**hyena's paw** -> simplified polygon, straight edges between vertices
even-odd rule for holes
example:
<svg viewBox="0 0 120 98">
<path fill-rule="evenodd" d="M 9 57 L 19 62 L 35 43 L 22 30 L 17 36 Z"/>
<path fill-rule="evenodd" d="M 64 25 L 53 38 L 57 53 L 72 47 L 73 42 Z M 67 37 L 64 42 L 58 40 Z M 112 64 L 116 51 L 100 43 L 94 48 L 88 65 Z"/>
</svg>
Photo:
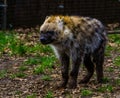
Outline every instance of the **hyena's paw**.
<svg viewBox="0 0 120 98">
<path fill-rule="evenodd" d="M 80 84 L 86 84 L 90 81 L 89 80 L 88 78 L 86 78 L 82 79 L 79 83 Z"/>
<path fill-rule="evenodd" d="M 82 80 L 78 83 L 81 84 L 86 84 L 90 81 L 86 80 Z"/>
<path fill-rule="evenodd" d="M 63 89 L 61 88 L 65 89 L 67 84 L 67 82 L 66 81 L 62 81 L 58 86 L 57 88 L 59 89 Z"/>
<path fill-rule="evenodd" d="M 106 81 L 105 82 L 103 78 L 100 79 L 98 79 L 97 82 L 100 83 L 105 83 Z M 107 82 L 108 82 L 108 81 L 107 80 Z"/>
<path fill-rule="evenodd" d="M 69 85 L 68 83 L 68 88 L 73 89 L 75 89 L 77 86 L 77 82 L 74 80 L 70 80 Z"/>
<path fill-rule="evenodd" d="M 89 75 L 87 75 L 78 83 L 81 84 L 87 84 L 89 81 L 91 77 L 91 75 L 87 74 Z"/>
</svg>

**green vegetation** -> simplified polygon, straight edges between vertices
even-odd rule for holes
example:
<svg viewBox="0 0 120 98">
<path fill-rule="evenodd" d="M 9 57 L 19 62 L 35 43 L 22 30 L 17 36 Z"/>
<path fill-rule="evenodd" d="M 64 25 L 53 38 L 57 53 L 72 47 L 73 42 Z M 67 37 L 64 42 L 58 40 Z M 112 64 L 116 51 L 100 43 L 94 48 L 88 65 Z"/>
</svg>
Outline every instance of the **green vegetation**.
<svg viewBox="0 0 120 98">
<path fill-rule="evenodd" d="M 89 96 L 93 94 L 91 90 L 83 89 L 81 91 L 81 96 Z"/>
<path fill-rule="evenodd" d="M 27 94 L 26 98 L 37 98 L 35 93 L 32 93 L 34 94 L 28 95 Z"/>
<path fill-rule="evenodd" d="M 41 57 L 40 61 L 41 59 L 41 63 L 37 66 L 34 68 L 34 73 L 37 74 L 44 73 L 45 69 L 48 68 L 52 68 L 55 60 L 55 57 L 53 56 L 50 57 L 46 56 L 45 57 Z"/>
<path fill-rule="evenodd" d="M 44 73 L 47 68 L 51 69 L 53 66 L 56 60 L 55 56 L 53 54 L 52 49 L 48 46 L 41 45 L 39 41 L 35 41 L 31 39 L 34 39 L 32 38 L 32 34 L 24 35 L 26 34 L 20 34 L 16 32 L 13 31 L 9 32 L 2 32 L 1 30 L 0 35 L 0 56 L 3 56 L 5 54 L 9 56 L 10 57 L 23 57 L 27 56 L 29 57 L 25 60 L 24 61 L 18 68 L 18 70 L 19 72 L 14 74 L 14 73 L 9 76 L 13 78 L 18 77 L 25 77 L 25 73 L 22 72 L 25 71 L 29 70 L 29 66 L 32 66 L 33 68 L 33 72 L 36 74 Z M 5 72 L 1 72 L 1 77 L 5 76 L 6 73 Z M 37 38 L 36 40 L 38 40 Z"/>
<path fill-rule="evenodd" d="M 114 60 L 113 62 L 115 64 L 113 65 L 120 66 L 120 56 L 117 56 Z"/>
<path fill-rule="evenodd" d="M 16 72 L 18 73 L 14 73 L 10 75 L 10 79 L 11 77 L 12 79 L 17 77 L 18 78 L 22 78 L 26 77 L 26 74 L 22 72 Z"/>
<path fill-rule="evenodd" d="M 5 70 L 0 70 L 0 78 L 3 78 L 7 75 L 7 71 Z"/>
<path fill-rule="evenodd" d="M 114 68 L 113 67 L 109 67 L 108 66 L 107 71 L 112 72 L 114 71 Z"/>
<path fill-rule="evenodd" d="M 108 83 L 110 79 L 107 77 L 105 77 L 102 79 L 103 83 Z"/>
<path fill-rule="evenodd" d="M 120 78 L 119 78 L 117 79 L 116 80 L 116 85 L 118 86 L 119 85 L 120 87 Z"/>
<path fill-rule="evenodd" d="M 19 67 L 19 71 L 26 71 L 28 68 L 25 66 L 23 65 Z"/>
<path fill-rule="evenodd" d="M 116 44 L 120 44 L 120 36 L 116 34 L 112 34 L 108 36 L 110 41 L 116 43 Z"/>
<path fill-rule="evenodd" d="M 45 67 L 40 65 L 34 68 L 34 72 L 35 74 L 39 74 L 42 73 L 40 74 L 44 73 L 45 69 Z"/>
<path fill-rule="evenodd" d="M 105 91 L 109 92 L 112 92 L 113 90 L 113 86 L 111 85 L 103 85 L 103 86 L 98 88 L 98 91 L 101 92 L 107 92 Z"/>
<path fill-rule="evenodd" d="M 55 98 L 53 96 L 53 92 L 49 91 L 48 91 L 45 97 L 46 98 Z"/>
<path fill-rule="evenodd" d="M 40 78 L 45 81 L 50 81 L 51 79 L 52 78 L 48 75 L 44 75 Z"/>
<path fill-rule="evenodd" d="M 109 45 L 107 45 L 105 53 L 105 56 L 109 56 L 107 57 L 111 56 L 111 51 L 115 49 L 115 48 Z"/>
<path fill-rule="evenodd" d="M 23 43 L 23 42 L 16 37 L 18 36 L 12 33 L 14 32 L 5 33 L 7 32 L 0 32 L 0 44 L 1 42 L 0 47 L 0 53 L 1 55 L 5 53 L 8 53 L 10 55 L 16 55 L 21 56 L 25 55 L 26 51 L 26 47 L 27 48 Z"/>
<path fill-rule="evenodd" d="M 31 65 L 29 66 L 40 64 L 41 62 L 41 57 L 32 57 L 28 58 L 26 61 L 25 60 L 23 64 L 26 65 Z"/>
<path fill-rule="evenodd" d="M 15 95 L 19 95 L 23 92 L 21 91 L 19 91 L 19 90 L 15 92 Z"/>
</svg>

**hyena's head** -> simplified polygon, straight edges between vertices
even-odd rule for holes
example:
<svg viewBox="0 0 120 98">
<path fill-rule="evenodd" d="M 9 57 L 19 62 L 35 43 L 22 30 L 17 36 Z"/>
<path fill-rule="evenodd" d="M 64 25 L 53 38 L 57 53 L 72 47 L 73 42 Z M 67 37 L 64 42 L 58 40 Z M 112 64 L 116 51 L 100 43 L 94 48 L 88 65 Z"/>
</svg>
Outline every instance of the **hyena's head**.
<svg viewBox="0 0 120 98">
<path fill-rule="evenodd" d="M 53 44 L 58 43 L 65 39 L 69 34 L 71 32 L 68 26 L 66 25 L 65 20 L 63 16 L 50 16 L 46 18 L 46 19 L 40 28 L 40 40 L 42 44 Z"/>
</svg>

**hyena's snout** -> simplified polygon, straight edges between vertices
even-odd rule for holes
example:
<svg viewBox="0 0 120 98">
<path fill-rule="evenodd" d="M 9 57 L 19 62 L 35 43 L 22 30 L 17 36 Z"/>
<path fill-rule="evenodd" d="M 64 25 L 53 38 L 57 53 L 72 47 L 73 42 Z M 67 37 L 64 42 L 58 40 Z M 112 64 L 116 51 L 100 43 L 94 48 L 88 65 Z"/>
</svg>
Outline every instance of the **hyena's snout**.
<svg viewBox="0 0 120 98">
<path fill-rule="evenodd" d="M 43 30 L 40 34 L 40 42 L 43 44 L 49 44 L 53 42 L 54 41 L 54 37 L 52 36 L 54 36 L 54 32 L 53 31 L 49 31 L 43 32 Z"/>
<path fill-rule="evenodd" d="M 47 38 L 43 36 L 40 37 L 40 42 L 43 44 L 47 44 Z"/>
</svg>

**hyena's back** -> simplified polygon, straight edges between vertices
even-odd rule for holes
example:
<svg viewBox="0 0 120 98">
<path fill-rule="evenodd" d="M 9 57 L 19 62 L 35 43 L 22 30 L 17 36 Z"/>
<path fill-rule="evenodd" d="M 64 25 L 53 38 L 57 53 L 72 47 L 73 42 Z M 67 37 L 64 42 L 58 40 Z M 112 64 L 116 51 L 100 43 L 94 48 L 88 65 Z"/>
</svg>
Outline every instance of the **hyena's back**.
<svg viewBox="0 0 120 98">
<path fill-rule="evenodd" d="M 80 33 L 82 37 L 82 33 L 83 35 L 84 36 L 89 36 L 89 37 L 94 35 L 96 33 L 100 34 L 100 33 L 105 36 L 106 36 L 105 28 L 104 27 L 102 23 L 96 19 L 88 17 L 81 17 L 71 16 L 71 19 L 73 23 L 73 28 L 72 26 L 73 30 L 75 30 L 76 33 Z"/>
<path fill-rule="evenodd" d="M 95 49 L 99 48 L 101 44 L 103 44 L 102 42 L 104 42 L 104 47 L 105 47 L 106 41 L 107 39 L 105 27 L 103 25 L 99 20 L 93 18 L 87 17 L 85 17 L 71 16 L 69 21 L 69 17 L 65 16 L 67 17 L 63 18 L 66 23 L 66 24 L 73 34 L 73 39 L 76 39 L 79 44 L 83 44 L 84 45 L 86 50 L 84 51 L 87 52 L 92 52 L 92 54 L 95 50 Z"/>
</svg>

